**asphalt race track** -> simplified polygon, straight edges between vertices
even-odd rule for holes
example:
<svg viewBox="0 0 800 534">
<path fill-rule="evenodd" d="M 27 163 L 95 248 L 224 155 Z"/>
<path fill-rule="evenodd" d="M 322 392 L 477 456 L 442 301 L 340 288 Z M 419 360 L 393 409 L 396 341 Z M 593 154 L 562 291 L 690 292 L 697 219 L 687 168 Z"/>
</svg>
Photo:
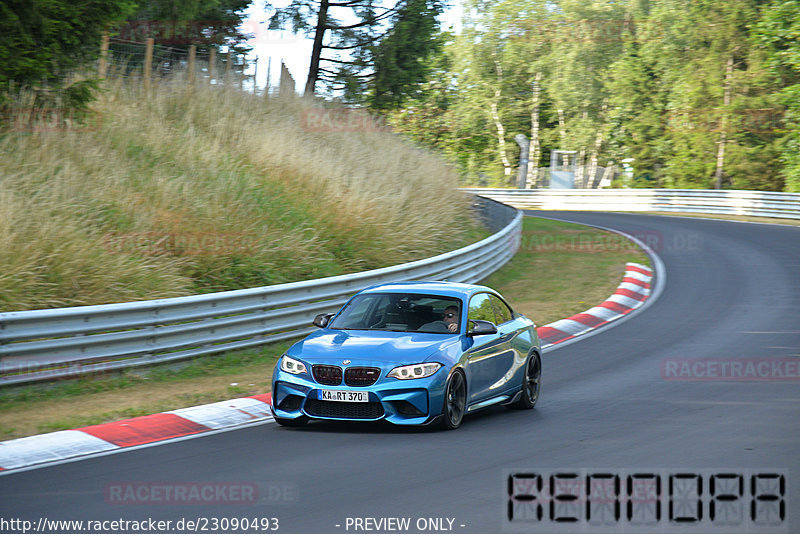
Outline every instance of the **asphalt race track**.
<svg viewBox="0 0 800 534">
<path fill-rule="evenodd" d="M 174 532 L 177 520 L 198 520 L 210 530 L 216 518 L 219 532 L 256 532 L 231 526 L 233 518 L 278 518 L 279 533 L 373 532 L 380 523 L 387 531 L 524 532 L 800 532 L 800 228 L 646 215 L 537 211 L 539 215 L 612 228 L 634 234 L 655 248 L 666 269 L 665 289 L 657 301 L 621 324 L 543 355 L 544 389 L 536 410 L 520 412 L 497 408 L 466 418 L 461 428 L 453 432 L 405 430 L 378 426 L 313 424 L 303 429 L 283 429 L 273 423 L 17 473 L 0 477 L 0 519 L 49 520 L 170 520 Z M 661 516 L 647 525 L 647 507 L 637 510 L 608 529 L 587 521 L 583 504 L 570 511 L 565 499 L 544 504 L 542 520 L 522 505 L 516 508 L 517 523 L 508 521 L 508 473 L 602 473 L 621 476 L 623 494 L 627 474 L 662 474 L 660 493 L 669 493 L 669 474 L 675 473 L 674 498 L 690 498 L 685 487 L 702 478 L 702 521 L 692 524 L 696 508 L 661 508 Z M 710 521 L 711 474 L 728 473 L 727 481 L 740 482 L 738 524 L 735 507 L 722 515 L 723 501 L 717 501 L 716 523 Z M 175 492 L 208 490 L 195 503 L 171 497 Z M 580 521 L 565 526 L 549 517 L 553 509 L 560 518 L 574 512 Z M 779 480 L 765 475 L 784 474 L 785 488 L 781 497 Z M 0 532 L 19 532 L 12 525 L 0 523 Z M 387 522 L 387 518 L 408 518 L 409 524 Z M 514 485 L 515 496 L 533 494 Z M 668 523 L 670 512 L 686 524 Z M 756 519 L 751 519 L 751 503 L 757 501 Z M 724 478 L 715 479 L 718 494 Z"/>
</svg>

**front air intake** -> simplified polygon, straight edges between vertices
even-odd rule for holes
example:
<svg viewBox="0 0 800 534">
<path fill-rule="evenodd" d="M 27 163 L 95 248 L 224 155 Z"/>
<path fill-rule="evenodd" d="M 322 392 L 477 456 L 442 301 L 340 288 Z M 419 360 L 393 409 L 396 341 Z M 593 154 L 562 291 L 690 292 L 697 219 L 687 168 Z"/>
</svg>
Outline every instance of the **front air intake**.
<svg viewBox="0 0 800 534">
<path fill-rule="evenodd" d="M 379 402 L 342 402 L 324 401 L 308 398 L 303 408 L 307 414 L 313 417 L 322 417 L 342 419 L 378 419 L 384 416 L 383 405 Z"/>
</svg>

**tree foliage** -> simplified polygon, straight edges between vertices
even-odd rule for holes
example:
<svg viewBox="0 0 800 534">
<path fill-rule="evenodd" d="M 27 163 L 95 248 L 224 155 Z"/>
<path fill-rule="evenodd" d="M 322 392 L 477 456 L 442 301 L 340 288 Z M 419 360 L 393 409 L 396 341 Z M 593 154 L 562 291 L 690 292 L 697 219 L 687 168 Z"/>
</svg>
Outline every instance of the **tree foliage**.
<svg viewBox="0 0 800 534">
<path fill-rule="evenodd" d="M 232 45 L 245 39 L 238 29 L 242 21 L 243 10 L 252 0 L 4 0 L 0 5 L 0 108 L 7 108 L 21 90 L 35 94 L 32 106 L 37 109 L 55 107 L 82 112 L 93 97 L 98 81 L 90 77 L 76 82 L 71 78 L 99 56 L 102 32 L 118 30 L 122 27 L 136 28 L 126 36 L 139 41 L 148 36 L 176 47 L 185 47 L 191 44 Z"/>
<path fill-rule="evenodd" d="M 110 23 L 124 19 L 137 5 L 131 0 L 7 0 L 0 3 L 0 90 L 7 92 L 11 83 L 18 87 L 59 87 L 67 75 L 98 56 L 100 49 L 101 34 Z"/>
<path fill-rule="evenodd" d="M 781 172 L 786 182 L 786 191 L 800 192 L 800 0 L 775 0 L 764 8 L 763 15 L 757 26 L 753 37 L 755 44 L 764 46 L 767 50 L 767 60 L 782 88 L 778 95 L 779 102 L 785 107 L 784 124 L 786 132 L 780 141 L 780 158 L 784 166 Z"/>
<path fill-rule="evenodd" d="M 139 0 L 139 6 L 120 29 L 120 35 L 130 40 L 141 41 L 145 38 L 153 38 L 155 43 L 177 48 L 186 48 L 190 45 L 205 47 L 236 46 L 241 48 L 241 44 L 249 37 L 240 30 L 246 8 L 251 4 L 253 0 Z"/>
</svg>

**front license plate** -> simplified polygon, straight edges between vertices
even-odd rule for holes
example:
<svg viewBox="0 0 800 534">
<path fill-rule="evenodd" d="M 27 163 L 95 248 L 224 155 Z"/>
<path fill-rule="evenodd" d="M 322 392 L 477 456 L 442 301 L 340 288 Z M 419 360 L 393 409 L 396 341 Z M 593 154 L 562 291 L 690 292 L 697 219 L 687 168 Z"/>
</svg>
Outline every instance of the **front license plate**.
<svg viewBox="0 0 800 534">
<path fill-rule="evenodd" d="M 364 391 L 353 391 L 331 390 L 318 390 L 318 400 L 349 402 L 368 402 L 369 400 L 368 392 Z"/>
</svg>

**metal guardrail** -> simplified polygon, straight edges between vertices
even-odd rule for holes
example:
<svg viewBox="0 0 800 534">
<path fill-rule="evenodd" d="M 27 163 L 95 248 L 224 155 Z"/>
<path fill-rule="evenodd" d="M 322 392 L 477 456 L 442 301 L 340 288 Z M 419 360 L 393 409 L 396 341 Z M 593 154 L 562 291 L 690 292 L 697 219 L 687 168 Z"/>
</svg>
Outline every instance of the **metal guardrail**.
<svg viewBox="0 0 800 534">
<path fill-rule="evenodd" d="M 485 198 L 475 197 L 473 204 L 488 227 L 500 229 L 495 234 L 475 244 L 434 257 L 400 265 L 352 274 L 250 289 L 148 301 L 54 309 L 0 313 L 0 385 L 28 382 L 165 362 L 202 355 L 250 347 L 301 336 L 316 329 L 309 324 L 316 314 L 337 311 L 350 296 L 364 288 L 378 283 L 406 280 L 443 280 L 473 283 L 485 278 L 506 263 L 518 251 L 523 215 L 515 209 Z"/>
<path fill-rule="evenodd" d="M 683 212 L 713 214 L 742 215 L 794 219 L 800 219 L 800 194 L 735 190 L 678 190 L 656 189 L 605 189 L 601 190 L 567 189 L 501 189 L 469 188 L 464 191 L 496 200 L 521 209 L 609 211 L 646 212 Z"/>
</svg>

